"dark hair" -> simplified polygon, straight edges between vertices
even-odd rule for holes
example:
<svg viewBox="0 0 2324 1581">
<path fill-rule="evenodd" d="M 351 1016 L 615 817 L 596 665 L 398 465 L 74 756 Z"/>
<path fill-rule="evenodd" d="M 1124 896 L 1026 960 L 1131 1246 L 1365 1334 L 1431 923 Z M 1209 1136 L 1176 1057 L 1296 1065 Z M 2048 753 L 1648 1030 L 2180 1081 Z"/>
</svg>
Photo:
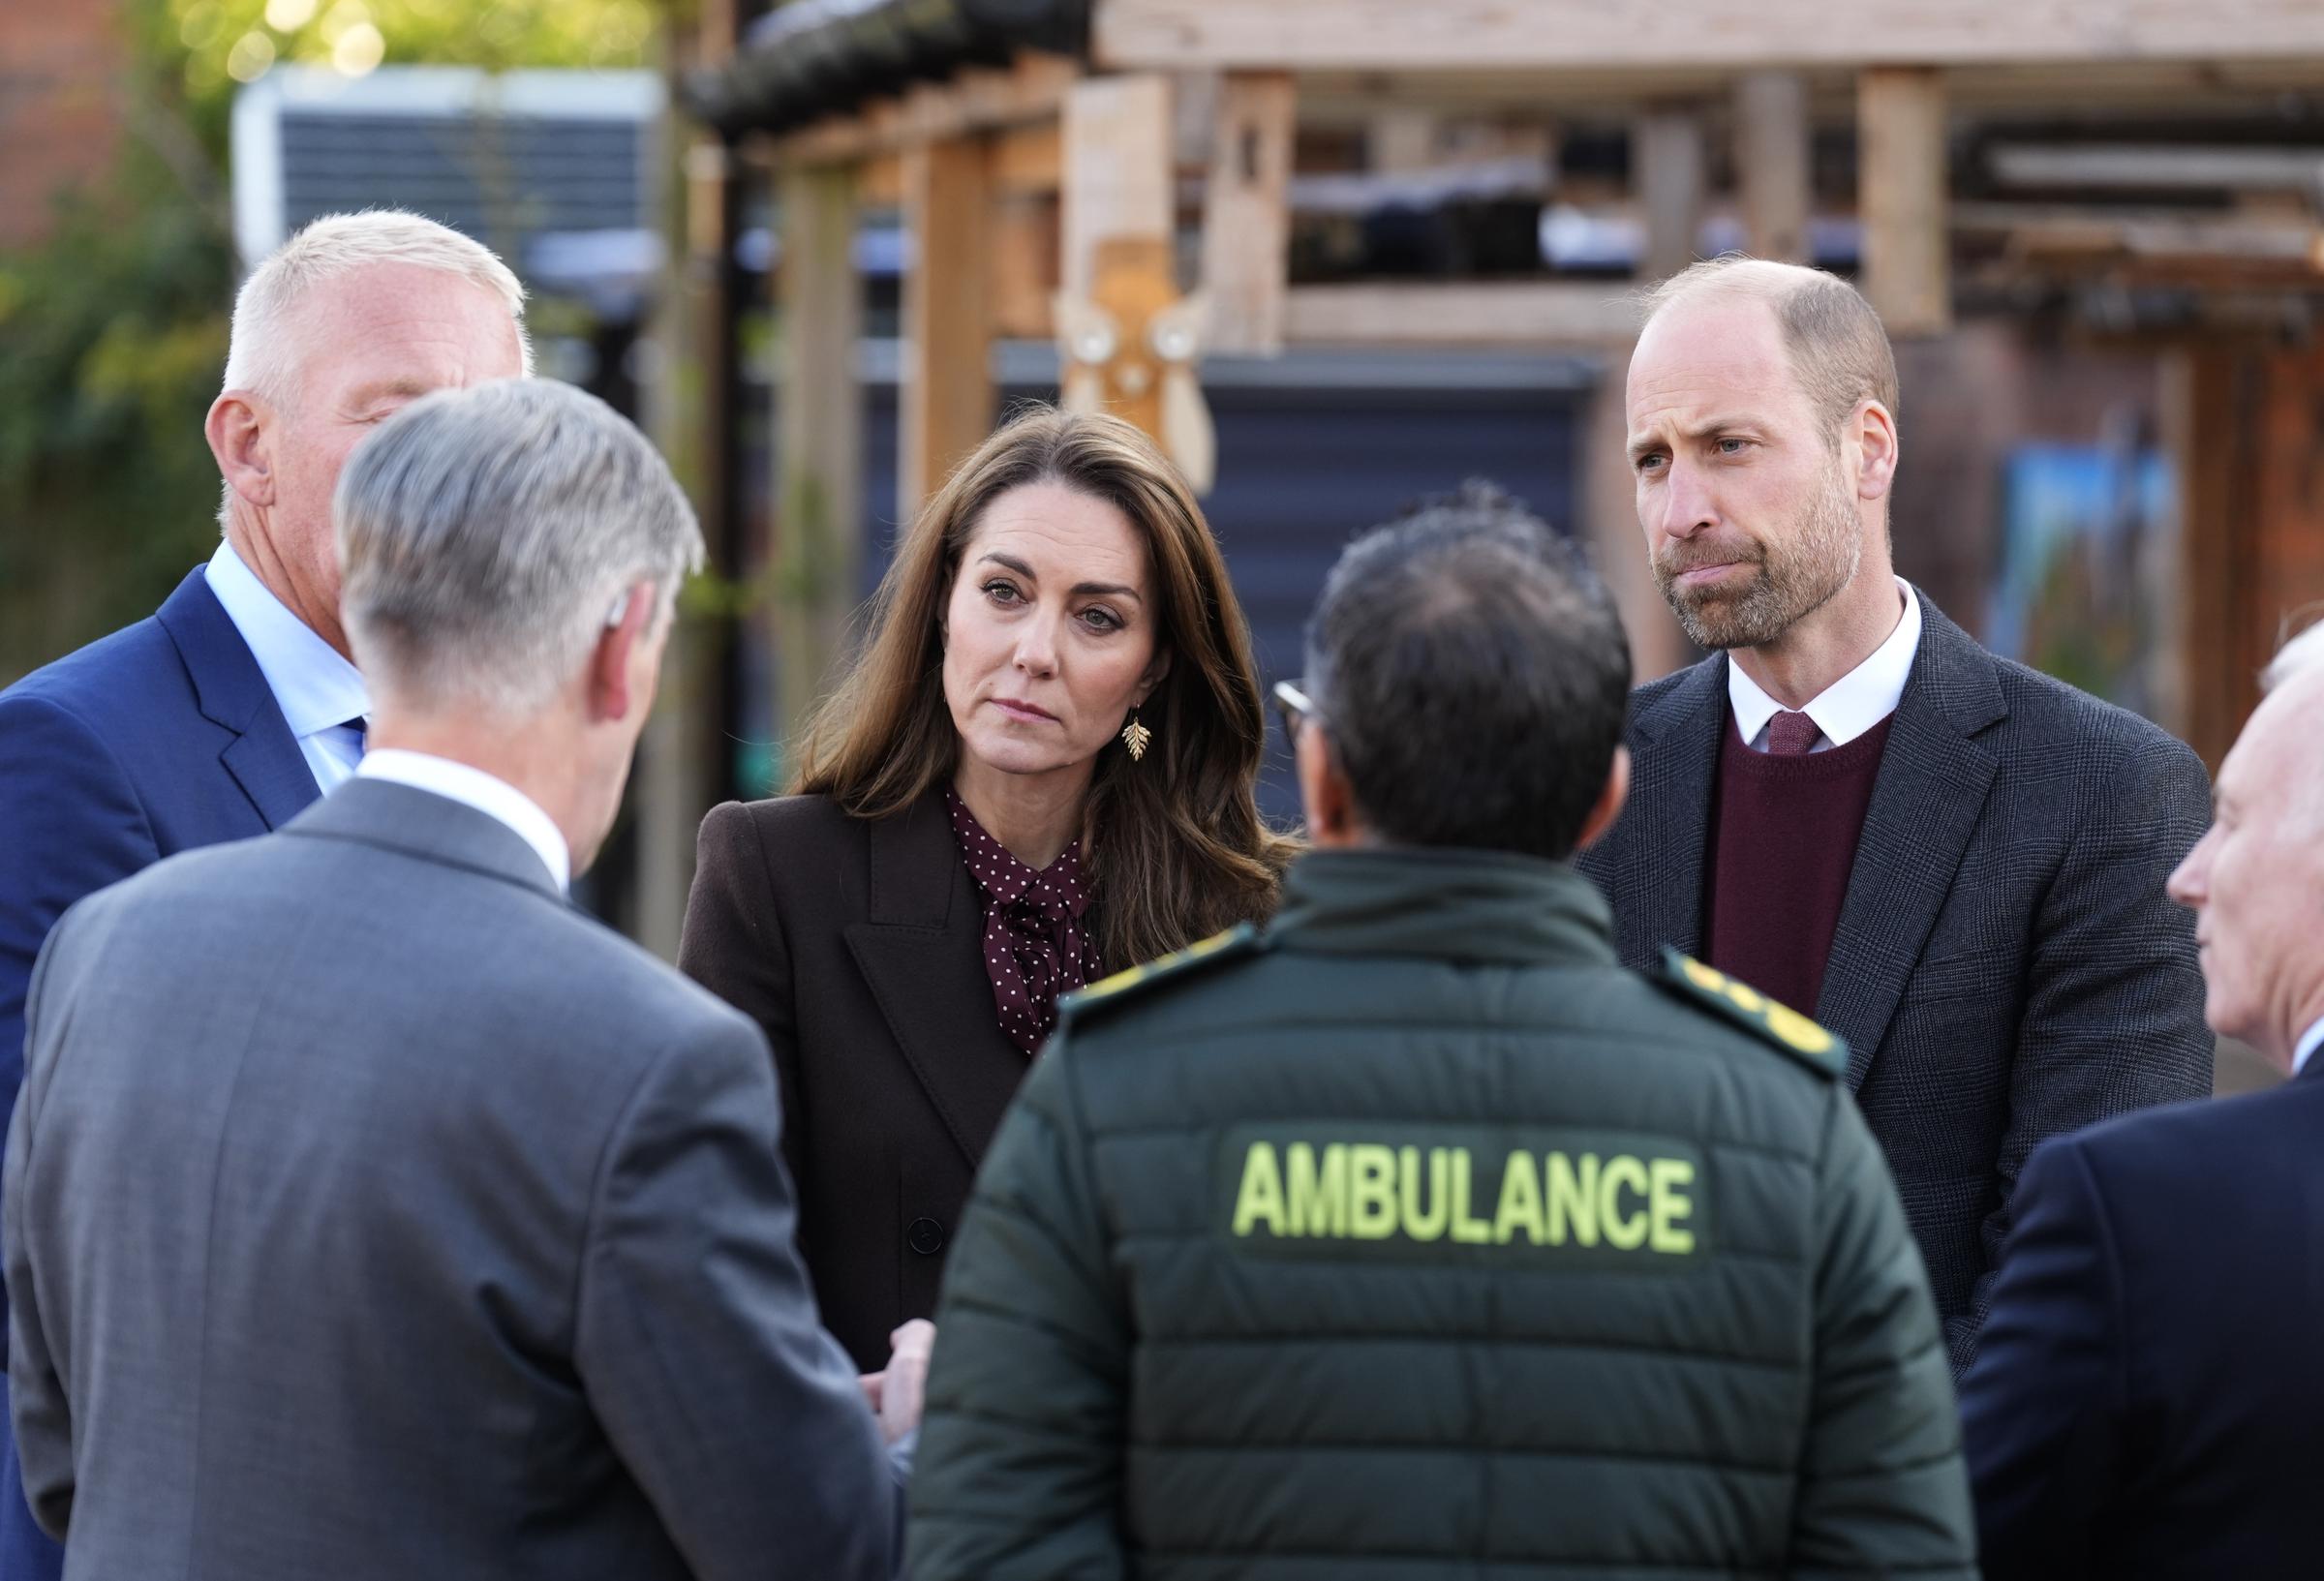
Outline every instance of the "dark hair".
<svg viewBox="0 0 2324 1581">
<path fill-rule="evenodd" d="M 1145 538 L 1156 583 L 1160 638 L 1173 663 L 1142 710 L 1156 738 L 1145 760 L 1134 764 L 1117 741 L 1099 752 L 1082 820 L 1085 868 L 1093 888 L 1101 955 L 1110 971 L 1173 952 L 1238 923 L 1270 916 L 1296 843 L 1266 827 L 1254 800 L 1267 717 L 1246 627 L 1216 542 L 1189 487 L 1146 435 L 1122 418 L 1030 407 L 1014 415 L 958 466 L 907 528 L 872 605 L 869 639 L 836 690 L 811 716 L 806 730 L 794 790 L 830 796 L 850 814 L 871 820 L 898 814 L 954 775 L 960 744 L 942 691 L 941 615 L 964 553 L 991 502 L 1014 489 L 1053 481 L 1116 506 Z"/>
<path fill-rule="evenodd" d="M 1631 660 L 1621 621 L 1602 583 L 1571 546 L 1519 502 L 1487 482 L 1472 481 L 1353 541 L 1330 572 L 1307 634 L 1307 679 L 1320 720 L 1364 823 L 1378 837 L 1395 844 L 1497 849 L 1560 860 L 1570 856 L 1605 782 L 1626 717 Z"/>
</svg>

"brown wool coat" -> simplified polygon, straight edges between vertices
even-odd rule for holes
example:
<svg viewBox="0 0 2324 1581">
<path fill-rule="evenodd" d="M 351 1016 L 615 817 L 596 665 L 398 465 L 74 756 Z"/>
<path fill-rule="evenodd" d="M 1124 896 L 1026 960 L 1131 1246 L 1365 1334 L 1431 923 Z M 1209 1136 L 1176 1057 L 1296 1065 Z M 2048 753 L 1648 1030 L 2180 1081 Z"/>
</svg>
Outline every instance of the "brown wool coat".
<svg viewBox="0 0 2324 1581">
<path fill-rule="evenodd" d="M 801 1242 L 827 1326 L 867 1372 L 885 1365 L 890 1330 L 908 1319 L 933 1316 L 947 1249 L 979 1161 L 1028 1063 L 1000 1032 L 981 951 L 982 911 L 936 793 L 902 814 L 875 822 L 851 817 L 823 796 L 720 805 L 705 818 L 679 959 L 683 970 L 760 1024 L 774 1051 L 783 1110 L 783 1152 L 797 1190 Z"/>
</svg>

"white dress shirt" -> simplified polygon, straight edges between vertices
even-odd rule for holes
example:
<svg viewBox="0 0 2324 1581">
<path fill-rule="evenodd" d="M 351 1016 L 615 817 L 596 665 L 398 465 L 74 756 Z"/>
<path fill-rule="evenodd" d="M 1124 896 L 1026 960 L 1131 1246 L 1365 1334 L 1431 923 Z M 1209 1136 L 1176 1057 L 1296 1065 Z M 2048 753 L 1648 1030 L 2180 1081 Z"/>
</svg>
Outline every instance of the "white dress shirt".
<svg viewBox="0 0 2324 1581">
<path fill-rule="evenodd" d="M 367 688 L 355 667 L 280 601 L 224 540 L 206 566 L 207 583 L 253 654 L 321 790 L 327 793 L 352 776 L 362 754 L 362 736 L 345 722 L 369 714 Z"/>
<path fill-rule="evenodd" d="M 442 796 L 489 815 L 522 837 L 534 850 L 562 893 L 570 881 L 570 852 L 563 834 L 542 807 L 515 787 L 476 767 L 434 755 L 399 748 L 382 748 L 364 754 L 355 775 L 391 781 Z"/>
<path fill-rule="evenodd" d="M 1895 712 L 1911 674 L 1922 630 L 1922 611 L 1911 586 L 1898 577 L 1895 582 L 1904 598 L 1898 625 L 1873 654 L 1799 710 L 1813 719 L 1822 734 L 1810 749 L 1819 753 L 1861 736 Z M 1769 720 L 1785 708 L 1748 676 L 1730 654 L 1728 669 L 1729 701 L 1740 737 L 1755 750 L 1766 752 Z"/>
<path fill-rule="evenodd" d="M 2324 1042 L 2324 1020 L 2319 1020 L 2309 1028 L 2296 1045 L 2293 1055 L 2292 1074 L 2298 1076 L 2309 1058 Z"/>
</svg>

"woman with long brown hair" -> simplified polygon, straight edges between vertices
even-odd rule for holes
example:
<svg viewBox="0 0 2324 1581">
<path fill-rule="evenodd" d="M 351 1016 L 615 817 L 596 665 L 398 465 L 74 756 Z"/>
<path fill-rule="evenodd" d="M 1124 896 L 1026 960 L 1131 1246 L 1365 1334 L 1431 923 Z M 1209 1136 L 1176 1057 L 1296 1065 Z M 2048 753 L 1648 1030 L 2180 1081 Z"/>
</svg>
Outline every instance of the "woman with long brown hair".
<svg viewBox="0 0 2324 1581">
<path fill-rule="evenodd" d="M 1034 409 L 1009 421 L 964 461 L 910 526 L 875 599 L 862 654 L 806 729 L 793 796 L 716 807 L 704 822 L 680 958 L 685 970 L 760 1022 L 774 1049 L 783 1104 L 783 1146 L 800 1201 L 799 1237 L 829 1326 L 868 1372 L 882 1364 L 893 1327 L 933 1312 L 944 1248 L 991 1134 L 1054 1019 L 1059 993 L 1271 911 L 1292 842 L 1265 827 L 1254 801 L 1266 717 L 1246 630 L 1216 544 L 1187 486 L 1141 431 L 1116 418 Z"/>
</svg>

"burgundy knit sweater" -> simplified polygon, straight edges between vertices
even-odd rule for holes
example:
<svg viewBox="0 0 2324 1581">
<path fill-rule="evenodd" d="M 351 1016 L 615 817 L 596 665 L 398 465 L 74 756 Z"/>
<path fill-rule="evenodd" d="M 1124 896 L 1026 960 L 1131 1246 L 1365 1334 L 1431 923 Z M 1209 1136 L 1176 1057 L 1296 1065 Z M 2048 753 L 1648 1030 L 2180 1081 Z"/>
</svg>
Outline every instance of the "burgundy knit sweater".
<svg viewBox="0 0 2324 1581">
<path fill-rule="evenodd" d="M 1705 860 L 1703 957 L 1710 964 L 1802 1014 L 1814 1016 L 1857 845 L 1891 723 L 1888 718 L 1843 745 L 1819 753 L 1782 757 L 1756 751 L 1742 741 L 1730 711 L 1727 716 Z"/>
</svg>

